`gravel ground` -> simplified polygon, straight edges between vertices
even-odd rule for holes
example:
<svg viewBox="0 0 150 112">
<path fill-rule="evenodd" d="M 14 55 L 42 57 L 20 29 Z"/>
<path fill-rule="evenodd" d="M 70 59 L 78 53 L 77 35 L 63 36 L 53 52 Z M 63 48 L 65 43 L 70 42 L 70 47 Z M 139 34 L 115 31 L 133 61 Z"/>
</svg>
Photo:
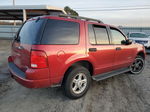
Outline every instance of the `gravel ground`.
<svg viewBox="0 0 150 112">
<path fill-rule="evenodd" d="M 2 83 L 0 85 L 0 112 L 150 112 L 150 55 L 147 55 L 146 61 L 146 65 L 145 69 L 142 73 L 142 74 L 135 76 L 128 74 L 128 73 L 117 76 L 98 82 L 93 81 L 91 87 L 88 92 L 85 96 L 77 100 L 71 100 L 64 96 L 62 92 L 61 88 L 55 88 L 33 89 L 29 89 L 22 86 L 17 83 L 12 79 L 11 78 L 8 82 Z M 10 46 L 10 41 L 5 41 L 0 40 L 0 74 L 6 73 L 7 74 L 8 73 L 7 68 L 7 56 L 9 55 L 10 51 L 9 44 Z"/>
</svg>

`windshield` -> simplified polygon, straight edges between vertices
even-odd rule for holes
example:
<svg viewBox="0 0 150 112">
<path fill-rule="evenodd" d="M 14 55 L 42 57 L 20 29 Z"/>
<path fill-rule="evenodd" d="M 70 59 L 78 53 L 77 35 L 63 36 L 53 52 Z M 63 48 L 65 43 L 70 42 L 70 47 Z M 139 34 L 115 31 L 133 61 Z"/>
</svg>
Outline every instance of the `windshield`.
<svg viewBox="0 0 150 112">
<path fill-rule="evenodd" d="M 142 33 L 131 33 L 130 36 L 130 38 L 148 38 L 148 36 L 146 34 Z"/>
</svg>

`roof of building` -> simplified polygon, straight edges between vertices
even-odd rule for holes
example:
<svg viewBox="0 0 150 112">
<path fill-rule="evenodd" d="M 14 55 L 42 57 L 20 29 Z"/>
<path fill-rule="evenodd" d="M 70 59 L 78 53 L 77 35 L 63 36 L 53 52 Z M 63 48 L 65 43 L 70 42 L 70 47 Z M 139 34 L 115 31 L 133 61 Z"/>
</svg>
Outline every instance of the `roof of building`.
<svg viewBox="0 0 150 112">
<path fill-rule="evenodd" d="M 16 5 L 14 6 L 0 6 L 0 20 L 23 20 L 23 10 L 26 10 L 27 18 L 27 19 L 37 16 L 48 15 L 52 15 L 50 14 L 54 15 L 57 14 L 55 15 L 60 14 L 66 14 L 66 12 L 61 8 L 51 6 L 47 5 Z"/>
</svg>

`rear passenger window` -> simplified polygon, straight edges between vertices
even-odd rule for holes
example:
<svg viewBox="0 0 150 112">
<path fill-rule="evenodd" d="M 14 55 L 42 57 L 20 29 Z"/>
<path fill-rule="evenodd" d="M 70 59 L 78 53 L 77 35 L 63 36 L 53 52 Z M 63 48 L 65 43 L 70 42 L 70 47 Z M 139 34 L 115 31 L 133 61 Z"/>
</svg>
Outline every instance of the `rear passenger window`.
<svg viewBox="0 0 150 112">
<path fill-rule="evenodd" d="M 91 44 L 109 44 L 109 39 L 106 27 L 104 26 L 94 25 L 90 25 L 88 26 L 89 32 L 89 39 Z"/>
<path fill-rule="evenodd" d="M 106 27 L 100 26 L 94 26 L 95 33 L 97 44 L 109 44 L 109 41 L 107 32 Z"/>
<path fill-rule="evenodd" d="M 93 25 L 89 24 L 91 25 L 88 25 L 89 38 L 90 43 L 92 44 L 96 44 L 95 36 L 94 32 Z"/>
<path fill-rule="evenodd" d="M 71 22 L 70 21 L 56 20 L 49 19 L 47 22 L 43 36 L 42 40 L 42 44 L 78 44 L 79 38 L 79 23 Z"/>
</svg>

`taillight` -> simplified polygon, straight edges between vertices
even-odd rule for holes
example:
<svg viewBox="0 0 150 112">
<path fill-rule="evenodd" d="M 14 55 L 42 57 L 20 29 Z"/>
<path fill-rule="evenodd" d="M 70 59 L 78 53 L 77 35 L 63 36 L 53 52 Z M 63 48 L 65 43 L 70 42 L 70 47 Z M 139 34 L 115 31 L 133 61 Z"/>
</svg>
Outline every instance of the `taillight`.
<svg viewBox="0 0 150 112">
<path fill-rule="evenodd" d="M 13 60 L 12 56 L 9 56 L 8 58 L 8 62 L 12 62 Z"/>
<path fill-rule="evenodd" d="M 47 60 L 47 56 L 46 56 L 45 52 L 41 51 L 31 51 L 31 68 L 47 68 L 48 66 Z"/>
</svg>

